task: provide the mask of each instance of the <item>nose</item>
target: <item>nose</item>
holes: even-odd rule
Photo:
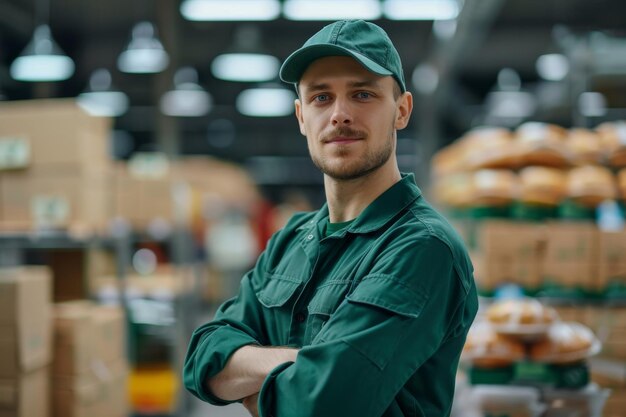
[[[333,126],[349,125],[353,122],[353,118],[348,104],[345,100],[336,99],[334,104],[333,111],[331,117],[331,122]]]

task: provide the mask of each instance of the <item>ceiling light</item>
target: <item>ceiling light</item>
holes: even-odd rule
[[[280,61],[274,56],[264,53],[261,43],[261,35],[259,27],[253,24],[245,24],[237,27],[233,37],[233,46],[225,53],[216,57],[211,64],[211,71],[215,77],[223,80],[243,82],[263,82],[273,80],[277,78],[280,65]]]
[[[383,12],[386,18],[393,20],[447,20],[454,19],[458,16],[460,9],[458,1],[454,0],[385,0],[383,4]]]
[[[497,89],[503,91],[519,91],[521,88],[521,79],[517,71],[511,68],[503,68],[498,72],[497,79]]]
[[[120,55],[117,63],[120,71],[131,73],[157,73],[162,71],[169,65],[169,57],[156,35],[155,27],[149,22],[144,21],[136,24],[132,31],[132,38],[127,47]]]
[[[267,21],[277,19],[280,14],[280,4],[278,0],[186,0],[181,3],[180,10],[184,18],[193,21]]]
[[[541,55],[537,60],[535,65],[538,75],[545,80],[552,81],[559,81],[564,79],[567,75],[569,71],[569,61],[563,54],[547,54],[545,55]]]
[[[326,20],[349,19],[361,19],[373,20],[381,18],[381,8],[379,0],[344,0],[340,1],[332,0],[286,0],[284,4],[283,12],[286,18],[292,20]]]
[[[15,59],[11,65],[10,70],[11,76],[15,79],[21,81],[35,82],[40,81],[59,81],[67,79],[73,75],[75,66],[71,58],[65,55],[52,38],[50,27],[44,24],[37,27],[30,42],[19,57]]]
[[[211,69],[214,76],[222,80],[246,82],[257,82],[268,81],[276,78],[280,66],[280,62],[276,57],[269,55],[257,53],[229,53],[217,56],[213,61],[211,65]]]
[[[605,97],[603,94],[596,92],[584,92],[579,96],[578,101],[578,105],[580,113],[584,116],[589,117],[601,117],[607,114],[607,102]]]
[[[112,88],[111,75],[107,69],[98,69],[91,74],[88,89],[77,97],[77,101],[80,106],[91,115],[109,117],[117,117],[123,115],[128,110],[129,102],[127,95],[120,91],[116,91]]]
[[[493,91],[486,96],[486,106],[488,115],[499,118],[525,118],[534,114],[536,107],[536,101],[531,93],[520,91]]]
[[[423,63],[416,67],[412,75],[412,80],[413,84],[419,92],[425,95],[431,94],[435,92],[438,86],[439,82],[439,74],[436,68],[432,65],[427,63]]]
[[[236,108],[242,114],[255,117],[275,117],[286,116],[292,114],[294,110],[294,101],[296,98],[295,94],[292,90],[277,86],[269,85],[263,87],[248,89],[241,92],[236,99]]]
[[[451,19],[449,20],[434,20],[432,28],[433,32],[436,38],[442,40],[446,40],[451,39],[455,35],[457,28],[457,19]]]
[[[160,101],[160,108],[163,113],[170,116],[187,117],[199,117],[208,114],[212,105],[212,99],[209,93],[202,88],[198,83],[198,76],[196,70],[190,67],[185,67],[178,70],[174,77],[174,89],[167,92],[163,95]]]

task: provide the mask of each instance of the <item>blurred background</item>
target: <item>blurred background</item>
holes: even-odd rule
[[[246,416],[240,404],[219,408],[197,402],[181,388],[180,371],[191,331],[211,318],[220,303],[236,294],[241,277],[253,264],[269,238],[294,212],[314,210],[324,203],[322,176],[311,162],[293,113],[294,89],[278,80],[278,68],[285,58],[324,25],[342,18],[362,18],[382,25],[398,48],[415,105],[410,125],[398,134],[398,160],[402,171],[414,173],[424,194],[449,218],[470,249],[481,294],[481,311],[460,365],[453,416],[625,416],[626,408],[626,234],[624,227],[626,181],[626,2],[615,0],[122,0],[0,0],[0,353],[0,390],[13,393],[0,399],[0,416]]]

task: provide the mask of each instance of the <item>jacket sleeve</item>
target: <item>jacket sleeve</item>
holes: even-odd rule
[[[225,405],[235,401],[225,401],[215,396],[205,388],[207,379],[219,373],[225,366],[231,355],[242,346],[251,344],[266,345],[262,311],[255,294],[255,281],[261,278],[263,273],[265,252],[259,259],[254,269],[247,273],[242,280],[238,295],[221,305],[212,321],[201,326],[193,332],[186,356],[183,369],[183,382],[188,391],[197,397],[215,405]]]
[[[295,362],[283,364],[274,369],[266,379],[259,397],[259,408],[261,417],[379,417],[389,408],[398,392],[415,372],[450,338],[457,337],[450,357],[458,357],[446,365],[441,378],[451,379],[452,389],[459,354],[465,335],[465,331],[454,331],[469,324],[474,317],[461,317],[468,290],[454,268],[451,252],[445,244],[435,238],[424,241],[407,240],[394,242],[385,255],[346,298],[324,326],[311,345],[301,349]],[[447,415],[446,409],[437,415]]]

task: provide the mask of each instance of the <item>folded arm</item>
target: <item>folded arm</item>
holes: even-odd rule
[[[252,346],[248,345],[240,348],[231,356],[223,370],[213,377],[208,378],[206,388],[214,395],[226,401],[233,401],[248,397],[259,392],[264,381],[269,373],[280,364],[288,362],[295,362],[298,350],[291,348],[267,347]]]

